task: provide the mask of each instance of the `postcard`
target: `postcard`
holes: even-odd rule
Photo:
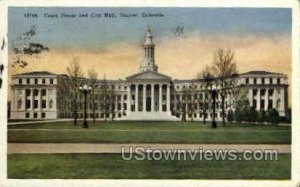
[[[299,154],[299,129],[296,118],[299,112],[299,61],[299,7],[297,1],[236,2],[194,2],[169,1],[162,3],[149,1],[141,2],[103,2],[82,4],[82,2],[15,2],[3,1],[1,19],[5,22],[0,40],[2,53],[0,63],[2,111],[1,144],[1,161],[4,167],[0,170],[4,186],[167,186],[298,186],[300,181],[298,162]]]

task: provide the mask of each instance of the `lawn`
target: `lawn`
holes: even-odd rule
[[[113,179],[154,179],[290,179],[291,171],[291,154],[278,154],[278,161],[253,161],[232,161],[228,160],[222,161],[218,161],[214,160],[210,161],[198,160],[200,159],[193,160],[189,159],[185,161],[181,160],[146,160],[140,161],[134,160],[126,161],[122,159],[121,154],[12,154],[8,156],[8,178],[25,179],[48,179],[52,178],[67,179],[102,179],[106,178]]]
[[[95,124],[90,123],[89,128],[87,129],[83,129],[80,122],[76,127],[70,122],[59,122],[55,123],[25,124],[9,126],[8,137],[8,142],[13,143],[188,143],[192,144],[201,143],[238,144],[291,144],[291,128],[286,126],[238,124],[228,124],[225,128],[221,125],[216,129],[211,129],[210,124],[204,124],[200,122],[105,122],[98,122]]]

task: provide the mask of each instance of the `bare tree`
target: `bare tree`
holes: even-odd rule
[[[199,105],[199,113],[202,114],[203,118],[203,123],[206,123],[206,119],[208,115],[208,111],[210,106],[210,93],[212,89],[213,85],[214,78],[212,73],[211,71],[211,67],[207,66],[197,75],[197,78],[200,83],[201,83],[201,87],[198,90],[198,95],[199,95],[197,100]]]
[[[219,49],[215,51],[214,55],[214,59],[213,63],[212,70],[216,78],[216,83],[219,88],[219,94],[221,97],[222,120],[222,122],[224,127],[226,123],[225,118],[225,102],[226,96],[232,88],[236,83],[236,81],[233,77],[237,74],[237,69],[236,64],[234,61],[234,52],[233,52],[229,49],[227,50],[223,49]]]
[[[95,102],[96,98],[95,99],[96,92],[95,94],[97,87],[97,79],[98,75],[96,71],[94,69],[90,69],[88,72],[88,74],[90,81],[90,85],[92,89],[91,94],[92,105],[93,119],[93,123],[95,123],[96,115],[95,117],[96,105],[96,100]]]
[[[109,115],[109,104],[108,85],[105,75],[104,78],[101,84],[99,91],[99,100],[101,111],[104,115],[104,119],[106,123],[107,120],[107,116]]]
[[[56,101],[58,102],[57,104],[60,109],[60,113],[59,116],[63,118],[65,118],[69,115],[67,115],[70,111],[72,107],[71,104],[70,98],[72,98],[71,86],[70,82],[70,78],[66,75],[60,75],[58,79],[58,98],[60,98]]]
[[[78,90],[81,83],[80,79],[83,77],[83,73],[78,58],[73,58],[68,67],[67,66],[67,71],[69,78],[71,98],[71,103],[74,120],[73,124],[76,125],[77,125],[78,112],[78,95],[79,90]]]

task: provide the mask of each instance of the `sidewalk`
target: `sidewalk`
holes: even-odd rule
[[[291,145],[287,144],[107,144],[103,143],[99,144],[83,143],[25,143],[8,143],[8,154],[21,153],[47,153],[45,154],[54,153],[121,153],[122,147],[125,147],[125,152],[129,152],[129,148],[131,147],[134,149],[137,147],[151,148],[153,150],[171,149],[190,150],[204,150],[208,149],[212,150],[216,149],[217,150],[237,150],[237,152],[242,152],[246,150],[276,150],[280,153],[291,153]]]

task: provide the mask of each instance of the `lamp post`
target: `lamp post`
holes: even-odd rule
[[[88,128],[87,115],[87,95],[91,92],[92,88],[89,86],[85,84],[85,85],[79,87],[79,91],[84,94],[84,119],[83,128]]]
[[[213,104],[212,108],[213,106],[212,122],[212,128],[217,128],[217,125],[215,119],[215,113],[216,103],[216,99],[217,91],[216,90],[212,90],[211,93],[213,101],[212,106]]]

